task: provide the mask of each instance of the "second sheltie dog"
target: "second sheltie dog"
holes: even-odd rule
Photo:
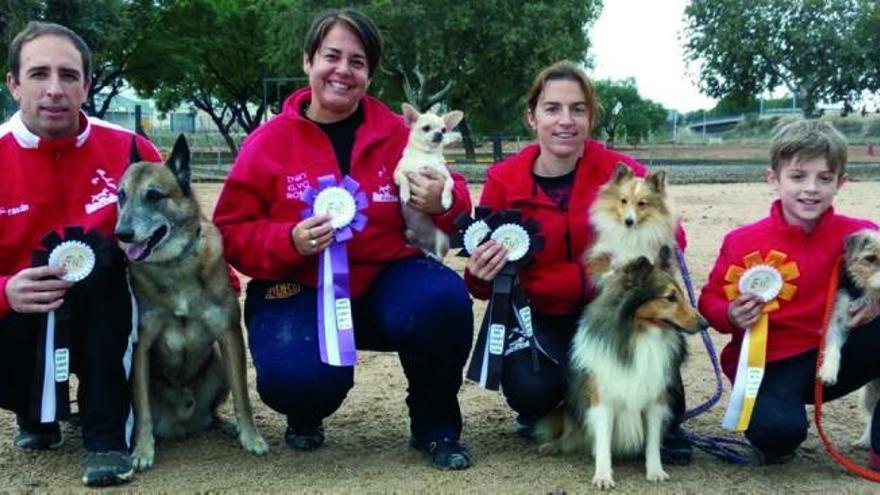
[[[641,256],[647,256],[652,263],[657,263],[656,257],[662,246],[674,246],[676,222],[671,201],[667,194],[666,172],[661,170],[651,173],[644,178],[636,177],[631,169],[623,163],[618,163],[613,176],[600,190],[590,210],[589,219],[596,232],[596,238],[586,255],[586,265],[592,278],[600,282],[607,273]],[[672,263],[669,269],[675,269]]]
[[[573,341],[570,353],[570,382],[566,402],[555,411],[538,422],[536,432],[541,453],[569,452],[588,448],[594,456],[595,470],[592,483],[601,489],[614,487],[611,456],[635,456],[644,453],[648,481],[662,481],[669,478],[661,463],[660,452],[661,440],[673,414],[667,392],[676,380],[687,353],[683,333],[695,333],[707,328],[707,323],[687,301],[680,286],[668,271],[670,249],[664,246],[656,266],[646,257],[640,257],[609,274],[597,298],[587,307]]]

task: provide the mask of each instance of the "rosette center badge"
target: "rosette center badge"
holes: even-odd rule
[[[746,270],[742,275],[738,282],[740,292],[754,294],[761,298],[765,303],[771,301],[777,297],[782,289],[784,282],[782,275],[776,268],[766,265],[757,265]]]
[[[520,225],[512,223],[507,223],[500,226],[493,231],[491,235],[491,239],[503,245],[508,251],[508,261],[516,261],[522,258],[529,252],[530,242],[529,233]]]
[[[61,278],[67,281],[77,282],[86,278],[91,272],[95,265],[95,256],[94,252],[88,245],[83,242],[77,241],[65,241],[56,246],[49,254],[48,264],[52,266],[61,266],[65,268],[66,272]]]
[[[331,217],[330,223],[334,228],[338,229],[347,225],[353,220],[357,209],[355,198],[346,190],[340,187],[329,187],[319,192],[315,198],[314,203],[314,212],[317,214],[329,214]]]

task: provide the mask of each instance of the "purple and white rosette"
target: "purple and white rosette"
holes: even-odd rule
[[[346,243],[353,238],[354,232],[363,230],[368,219],[362,212],[368,205],[367,197],[355,180],[346,175],[340,183],[332,174],[318,177],[317,188],[308,187],[301,199],[310,207],[303,211],[303,218],[326,213],[331,215],[331,225],[336,229],[333,241],[321,254],[318,276],[318,338],[320,349],[321,361],[332,366],[354,366],[356,362],[356,352],[352,314],[347,247]]]

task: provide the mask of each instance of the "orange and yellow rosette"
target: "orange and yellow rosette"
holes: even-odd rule
[[[763,259],[759,251],[751,252],[743,258],[743,266],[731,265],[726,272],[724,289],[728,300],[732,301],[743,293],[755,293],[765,301],[759,320],[745,332],[740,351],[736,377],[727,410],[721,425],[729,430],[744,431],[748,428],[765,369],[769,314],[780,307],[779,300],[790,301],[798,288],[789,282],[800,276],[796,262],[785,262],[787,254],[772,249]]]

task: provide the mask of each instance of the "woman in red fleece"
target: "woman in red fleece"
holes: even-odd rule
[[[522,352],[526,347],[514,345],[505,357],[501,385],[508,403],[518,414],[516,429],[522,435],[531,438],[535,421],[555,408],[564,398],[567,388],[567,370],[568,350],[583,308],[593,297],[593,288],[581,261],[582,255],[592,243],[594,234],[588,220],[588,213],[600,187],[612,177],[615,165],[623,161],[640,176],[645,176],[646,168],[630,157],[608,149],[589,135],[599,121],[599,107],[591,82],[584,72],[569,62],[559,62],[540,71],[527,96],[526,123],[537,135],[537,143],[489,169],[480,204],[495,209],[520,209],[523,219],[533,218],[540,224],[545,246],[530,266],[520,269],[518,275],[531,302],[534,332],[545,353],[540,354],[540,371],[533,372],[530,352]],[[487,299],[491,292],[491,282],[503,267],[507,252],[501,244],[489,241],[477,248],[467,263],[465,279],[474,298]],[[667,438],[665,452],[667,461],[681,463],[690,460],[690,446],[682,439],[675,444],[677,456],[671,454],[672,442]],[[683,391],[676,391],[676,411],[679,416],[684,410]],[[679,241],[683,244],[683,231],[679,230]]]
[[[255,279],[248,285],[245,314],[259,393],[265,404],[287,416],[286,444],[296,450],[313,450],[324,442],[323,420],[338,408],[353,385],[354,367],[327,365],[319,359],[317,274],[322,251],[330,245],[335,233],[328,215],[302,216],[307,206],[302,194],[322,176],[351,177],[367,195],[366,226],[347,243],[351,312],[358,349],[397,351],[409,382],[407,401],[413,445],[429,453],[436,467],[459,470],[469,466],[469,453],[458,441],[463,424],[457,397],[474,330],[471,303],[462,279],[453,271],[407,245],[397,188],[391,177],[409,136],[402,118],[365,93],[381,56],[381,41],[375,25],[359,11],[345,9],[327,11],[315,18],[305,40],[302,64],[310,85],[292,94],[284,103],[283,112],[253,133],[244,144],[219,199],[214,217],[224,239],[225,256],[236,269]],[[440,199],[444,179],[435,173],[410,174],[413,207],[429,214],[440,229],[454,230],[453,219],[472,208],[464,178],[456,175],[452,206],[444,211]]]

